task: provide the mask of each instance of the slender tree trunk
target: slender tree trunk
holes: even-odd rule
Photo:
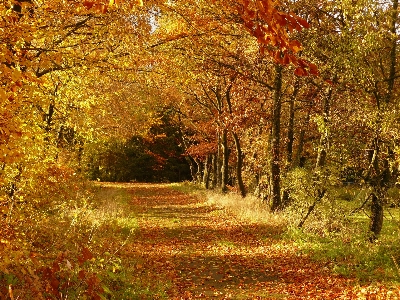
[[[399,5],[398,0],[393,0],[392,9],[390,29],[392,41],[390,56],[389,77],[387,82],[388,88],[387,86],[387,91],[385,102],[388,104],[392,99],[395,82],[396,76],[396,58],[398,38],[397,39],[398,34],[397,30],[398,16],[398,11]]]
[[[367,181],[369,185],[372,189],[371,196],[371,211],[370,234],[369,238],[371,242],[375,241],[378,237],[381,231],[383,223],[383,204],[384,190],[382,184],[382,180],[380,175],[381,171],[379,167],[380,147],[379,143],[379,139],[377,136],[372,143],[372,149],[368,152],[369,164],[369,168],[366,182]]]
[[[287,151],[286,158],[288,166],[290,167],[293,159],[293,154],[294,134],[294,128],[295,108],[295,101],[294,97],[292,97],[289,102],[289,118],[288,122],[287,143],[286,149]]]
[[[84,151],[84,142],[81,140],[79,140],[78,143],[77,155],[77,159],[78,165],[77,172],[80,173],[82,172],[82,159]]]
[[[271,179],[271,210],[274,211],[281,209],[281,182],[280,175],[281,171],[280,148],[280,129],[281,115],[282,77],[282,66],[277,64],[276,63],[275,69],[276,73],[275,76],[274,91],[273,104],[272,121],[271,144],[271,163],[270,167]]]
[[[45,127],[44,129],[46,133],[44,140],[47,143],[51,142],[50,141],[50,135],[53,124],[53,118],[55,110],[55,106],[54,101],[51,101],[48,108],[48,112],[44,114],[43,118],[45,122]]]
[[[6,192],[9,200],[8,214],[7,212],[6,220],[7,224],[10,224],[12,219],[13,211],[14,208],[17,202],[15,198],[15,193],[19,192],[18,191],[18,183],[20,182],[22,175],[23,169],[22,165],[18,165],[17,168],[18,172],[16,176],[13,178],[12,182],[10,182],[6,188]]]
[[[212,154],[212,176],[211,187],[212,189],[216,188],[217,184],[218,171],[217,160],[217,156],[214,152],[214,154]]]
[[[210,171],[210,155],[207,155],[204,164],[203,180],[203,184],[206,189],[209,189],[209,185]]]
[[[222,165],[223,163],[221,158],[222,156],[222,152],[224,151],[221,151],[222,147],[222,138],[220,134],[218,134],[218,144],[216,157],[216,161],[217,169],[216,168],[217,174],[217,187],[220,188],[221,188],[222,184]]]
[[[302,158],[303,151],[304,147],[305,139],[305,132],[304,127],[306,127],[307,126],[303,126],[300,131],[298,140],[298,144],[294,161],[292,163],[292,167],[304,167],[304,158]],[[310,119],[310,113],[308,113],[306,120],[306,124],[308,124]]]
[[[294,131],[295,108],[295,99],[297,95],[299,88],[299,84],[298,79],[294,86],[294,91],[289,102],[289,115],[287,135],[286,156],[286,160],[285,175],[290,171],[292,167],[293,157]],[[282,206],[284,207],[289,204],[290,200],[289,189],[285,188],[282,194]]]
[[[236,150],[237,155],[236,176],[237,183],[241,196],[244,197],[246,196],[246,193],[243,181],[242,174],[243,158],[243,154],[241,149],[240,140],[238,135],[236,132],[232,131],[232,135],[234,139]],[[225,93],[225,97],[228,108],[230,114],[233,115],[232,103],[231,98],[231,93],[230,93],[233,86],[233,82],[231,82],[231,83],[228,87]]]
[[[45,130],[48,134],[51,130],[52,126],[53,117],[55,110],[55,105],[53,101],[52,101],[49,106],[47,114],[46,113],[44,117],[46,124]]]
[[[197,169],[194,161],[192,157],[188,156],[185,156],[186,161],[189,163],[189,166],[192,179],[192,182],[196,182],[196,177]]]
[[[194,158],[194,160],[197,166],[197,171],[195,177],[196,175],[196,182],[197,184],[201,184],[202,182],[202,177],[203,169],[201,161],[197,158]]]
[[[301,220],[298,225],[298,228],[302,228],[305,222],[311,214],[315,208],[317,204],[321,201],[324,196],[326,192],[326,189],[322,189],[320,190],[319,190],[317,195],[315,199],[314,200],[313,204],[310,206],[309,207],[307,213]]]
[[[54,115],[56,110],[55,103],[54,99],[52,99],[49,105],[47,113],[44,113],[43,119],[45,122],[45,129],[46,135],[44,139],[47,144],[50,140],[50,133],[52,129],[53,125]],[[56,98],[58,94],[58,92],[59,84],[56,84],[53,94],[54,98]]]
[[[227,137],[227,129],[224,129],[222,133],[221,140],[222,150],[222,154],[221,179],[221,184],[220,188],[223,193],[227,192],[228,175],[229,153]]]
[[[246,195],[245,187],[243,181],[242,174],[243,158],[243,154],[241,149],[240,140],[237,134],[238,133],[233,132],[232,134],[234,139],[236,149],[237,157],[236,174],[237,182],[240,193],[242,197],[245,197]]]
[[[366,179],[369,185],[372,189],[371,196],[371,211],[370,234],[369,240],[372,242],[378,239],[383,226],[383,222],[384,200],[387,194],[390,184],[392,174],[390,167],[389,159],[393,159],[390,149],[387,149],[389,156],[382,157],[382,152],[380,142],[378,137],[375,137],[372,148],[369,152],[369,163],[370,165]]]
[[[324,97],[323,110],[323,123],[322,128],[319,129],[323,132],[321,132],[320,142],[319,143],[317,159],[315,168],[317,170],[325,166],[327,151],[329,144],[329,130],[330,106],[330,102],[332,94],[332,90],[330,87],[329,89],[326,97]]]

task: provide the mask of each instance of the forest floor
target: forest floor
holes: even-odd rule
[[[387,289],[383,286],[360,286],[355,279],[342,277],[332,273],[325,263],[319,263],[299,251],[295,243],[281,237],[284,231],[282,226],[262,224],[240,220],[221,207],[211,205],[201,198],[172,189],[170,185],[156,184],[115,184],[101,183],[101,191],[123,189],[129,194],[129,204],[137,220],[137,228],[129,242],[121,249],[119,255],[130,261],[131,281],[142,288],[140,299],[301,299],[400,299],[399,290]]]

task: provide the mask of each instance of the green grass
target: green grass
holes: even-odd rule
[[[313,231],[306,230],[309,228],[316,228],[320,226],[318,218],[311,218],[305,229],[299,229],[291,225],[285,235],[290,240],[294,241],[304,253],[308,254],[313,260],[321,262],[326,265],[335,273],[342,276],[352,278],[357,278],[362,285],[371,282],[382,282],[391,285],[400,284],[400,269],[397,267],[400,259],[400,242],[399,219],[400,209],[386,208],[385,213],[384,225],[379,240],[374,243],[369,242],[368,238],[369,218],[363,211],[354,214],[343,220],[343,216],[329,217],[331,221],[340,224],[333,233],[327,230]],[[356,201],[341,201],[336,202],[344,207],[346,211],[350,211],[359,206]],[[318,215],[329,215],[329,209],[323,206],[318,208]]]
[[[233,249],[237,246],[236,245],[235,243],[231,241],[227,241],[221,240],[222,241],[218,241],[217,244],[219,247],[229,249]]]
[[[184,182],[167,184],[169,187],[177,191],[188,194],[200,193],[206,190],[204,188],[200,186],[187,181]]]
[[[329,266],[334,273],[347,277],[353,277],[358,278],[361,283],[367,283],[373,281],[392,283],[400,283],[400,275],[395,263],[395,256],[399,257],[398,247],[391,244],[383,243],[372,244],[364,238],[359,236],[345,241],[343,238],[320,238],[303,233],[294,235],[290,235],[291,239],[297,242],[303,252],[309,254],[314,260],[322,262]]]

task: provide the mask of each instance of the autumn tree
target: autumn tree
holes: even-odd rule
[[[396,28],[398,20],[398,5],[395,0],[382,3],[367,1],[355,4],[344,1],[332,3],[327,2],[314,4],[307,2],[299,6],[299,14],[307,14],[313,30],[303,32],[300,38],[305,46],[304,54],[321,62],[321,78],[325,80],[325,88],[314,81],[314,86],[321,86],[321,115],[316,120],[321,134],[316,161],[317,167],[322,161],[337,178],[348,171],[356,174],[356,180],[364,183],[369,193],[363,204],[371,203],[371,240],[377,238],[382,227],[383,207],[388,189],[396,180],[396,162],[395,153],[397,137],[394,133],[398,125],[392,116],[397,106],[396,98],[397,88],[397,42]]]
[[[276,6],[265,0],[259,7],[245,1],[231,5],[217,1],[211,4],[199,3],[184,6],[174,5],[166,7],[161,13],[161,17],[165,20],[175,18],[183,20],[175,27],[168,38],[155,43],[155,47],[164,46],[163,50],[170,45],[173,50],[179,50],[185,53],[186,57],[199,61],[201,70],[205,70],[205,64],[212,70],[221,70],[219,76],[235,76],[243,82],[250,80],[258,81],[262,83],[272,91],[276,90],[275,99],[278,107],[275,111],[276,120],[273,141],[277,141],[273,147],[276,159],[272,159],[271,169],[272,173],[280,172],[280,156],[279,149],[281,145],[279,139],[280,135],[279,126],[280,122],[279,113],[281,109],[279,105],[280,97],[280,86],[279,71],[276,76],[276,84],[270,84],[270,78],[256,78],[252,73],[258,52],[272,56],[272,60],[277,62],[277,70],[281,64],[287,64],[291,62],[296,66],[295,72],[300,75],[305,75],[308,69],[316,73],[315,65],[311,65],[294,56],[301,49],[300,42],[290,41],[288,31],[299,30],[308,24],[302,19],[296,16],[283,13],[278,11]],[[275,202],[280,203],[280,176],[274,175],[275,181],[271,181],[274,187],[273,191]],[[238,135],[233,131],[233,136],[236,146],[237,152],[242,152]],[[260,48],[253,43],[248,43],[253,35],[257,38],[254,42],[259,41]],[[237,160],[240,165],[244,155],[239,154]],[[275,32],[270,30],[275,26],[282,28]],[[222,129],[222,146],[225,139],[225,133]],[[237,176],[241,182],[241,172],[237,171]],[[163,27],[161,22],[160,31],[164,37]],[[240,183],[241,189],[244,195],[244,185]],[[193,15],[194,9],[198,10],[199,14]],[[275,210],[280,204],[273,204]],[[287,24],[291,29],[284,29]],[[170,26],[174,23],[165,23]],[[260,15],[260,19],[255,18]],[[230,100],[234,98],[226,97]]]
[[[396,161],[395,154],[398,138],[396,133],[398,126],[394,116],[398,104],[396,100],[398,91],[397,84],[398,70],[397,72],[398,40],[397,30],[398,22],[398,0],[382,3],[373,1],[351,8],[345,7],[352,13],[347,16],[343,16],[343,29],[346,36],[357,36],[348,43],[349,50],[354,54],[346,56],[346,62],[352,73],[352,80],[355,85],[358,94],[362,97],[363,117],[358,114],[357,119],[364,118],[362,124],[366,126],[368,133],[368,137],[365,141],[365,155],[368,159],[363,165],[364,171],[363,178],[370,189],[371,209],[371,240],[375,240],[381,231],[383,222],[383,208],[388,189],[397,178],[397,170],[394,165]]]

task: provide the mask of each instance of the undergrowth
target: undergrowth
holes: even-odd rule
[[[15,221],[13,225],[13,232],[8,239],[1,239],[0,248],[0,299],[149,299],[155,295],[161,299],[165,299],[165,287],[138,280],[135,260],[126,255],[125,247],[134,240],[138,225],[133,206],[129,203],[131,196],[126,189],[101,188],[84,184],[70,194],[67,200],[63,194],[63,201],[57,201],[57,193],[44,194],[42,189],[41,196],[47,196],[47,205],[40,207],[29,207],[30,214],[25,213],[28,209],[27,205],[18,207],[21,212],[15,211]],[[18,215],[25,214],[23,223],[18,223]]]

